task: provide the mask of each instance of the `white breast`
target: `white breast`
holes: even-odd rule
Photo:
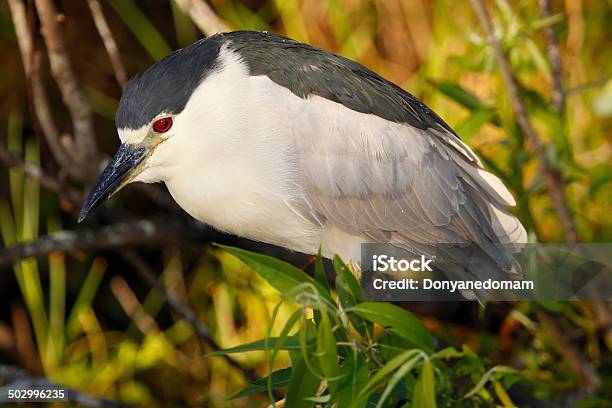
[[[304,252],[317,252],[322,228],[299,216],[290,206],[302,192],[299,185],[294,146],[290,132],[295,123],[294,116],[299,114],[301,100],[263,76],[253,77],[248,74],[245,66],[226,50],[222,57],[226,62],[224,68],[209,76],[192,96],[185,109],[175,120],[176,136],[161,145],[158,159],[163,170],[163,179],[176,202],[192,216],[221,230],[256,240],[268,242]]]

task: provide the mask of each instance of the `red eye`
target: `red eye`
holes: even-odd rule
[[[163,118],[156,120],[153,124],[153,130],[158,133],[163,133],[168,131],[172,126],[172,118],[170,117],[165,117],[167,118]]]

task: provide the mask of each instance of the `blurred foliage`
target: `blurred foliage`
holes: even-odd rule
[[[333,262],[336,275],[334,293],[330,290],[320,254],[316,261],[314,278],[287,263],[281,262],[273,258],[231,247],[222,247],[243,261],[285,295],[279,306],[288,298],[301,306],[286,322],[280,336],[275,338],[267,337],[258,341],[214,354],[267,350],[271,367],[279,350],[288,350],[292,367],[272,372],[265,378],[235,394],[232,399],[279,387],[287,387],[285,404],[289,407],[309,407],[316,403],[337,407],[378,407],[495,406],[500,403],[505,406],[514,406],[505,389],[523,377],[517,371],[508,367],[496,366],[485,372],[485,362],[466,346],[460,351],[450,346],[434,353],[434,340],[424,325],[411,313],[390,303],[364,301],[360,284],[346,265],[337,256]],[[298,330],[293,334],[289,334],[299,322]],[[271,323],[277,321],[274,314]]]
[[[583,303],[478,305],[408,305],[438,340],[433,348],[431,336],[413,315],[396,306],[364,304],[352,277],[337,260],[335,291],[331,291],[318,266],[312,279],[302,271],[257,255],[227,248],[252,267],[245,267],[237,258],[211,246],[195,244],[144,253],[163,271],[159,278],[179,295],[213,331],[220,344],[246,366],[254,368],[262,380],[250,385],[220,357],[200,358],[209,353],[186,322],[173,314],[163,298],[138,280],[130,269],[113,254],[54,253],[44,260],[26,259],[13,266],[14,275],[0,274],[4,306],[0,311],[0,361],[14,363],[86,392],[144,406],[261,406],[269,402],[269,388],[284,387],[289,391],[287,406],[321,405],[372,402],[372,406],[511,405],[520,386],[539,400],[567,399],[582,388],[539,323],[536,310],[546,306],[602,377],[601,388],[582,402],[583,406],[604,406],[612,388],[610,347],[588,304]],[[277,31],[357,60],[414,93],[442,116],[512,190],[517,200],[517,212],[534,241],[555,242],[564,240],[525,138],[517,125],[493,57],[468,3],[448,0],[210,0],[216,12],[234,28]],[[565,173],[569,199],[583,242],[612,241],[612,149],[611,8],[608,1],[553,1],[554,16],[542,20],[535,0],[515,2],[491,2],[497,34],[510,59],[531,119],[544,140],[551,162]],[[110,0],[101,2],[129,73],[137,73],[175,48],[187,45],[201,36],[195,27],[171,0]],[[110,64],[84,2],[62,0],[63,26],[74,66],[94,112],[101,149],[110,154],[117,146],[112,116],[122,91],[114,81]],[[40,189],[38,184],[15,170],[2,171],[0,183],[0,226],[4,247],[64,228],[77,229],[75,220],[55,194]],[[39,144],[28,116],[27,90],[8,7],[0,3],[1,102],[2,143],[30,162],[55,172],[47,147]],[[541,28],[552,24],[559,33],[567,107],[558,113],[551,105],[551,73]],[[70,132],[69,121],[56,88],[45,74],[55,117],[63,132]],[[151,204],[127,191],[115,200],[115,206],[150,214]]]

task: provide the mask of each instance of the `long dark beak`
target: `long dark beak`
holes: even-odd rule
[[[82,222],[90,213],[112,195],[117,192],[126,185],[142,170],[140,165],[147,152],[147,147],[140,145],[126,144],[122,144],[117,152],[103,172],[95,185],[89,193],[79,215],[78,222]]]

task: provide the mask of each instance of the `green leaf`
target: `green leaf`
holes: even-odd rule
[[[390,328],[396,333],[408,341],[414,346],[429,352],[433,351],[433,341],[430,334],[422,323],[413,315],[409,312],[397,306],[388,303],[368,302],[364,302],[350,309],[350,312],[354,313],[374,323],[377,323]]]
[[[283,294],[290,294],[298,287],[304,284],[309,284],[315,287],[320,295],[331,304],[333,303],[329,295],[322,286],[306,273],[290,264],[272,257],[248,251],[238,248],[217,244],[215,244],[219,247],[238,258],[269,282],[276,289]]]
[[[467,118],[460,124],[454,128],[461,139],[467,142],[479,131],[481,127],[487,123],[491,122],[496,116],[492,110],[488,109],[477,109]]]
[[[391,330],[385,330],[378,340],[378,343],[380,347],[380,356],[386,361],[391,359],[403,352],[409,349],[413,348],[413,344],[393,331]]]
[[[449,97],[457,102],[463,106],[471,110],[477,110],[481,108],[482,104],[476,95],[468,91],[457,83],[445,82],[435,83],[436,88],[445,95]]]
[[[383,382],[385,378],[405,363],[416,356],[420,353],[418,350],[408,350],[397,356],[385,364],[368,382],[357,395],[350,406],[352,408],[363,406],[372,392]]]
[[[338,354],[336,342],[328,314],[324,310],[321,313],[321,322],[318,327],[317,344],[317,353],[319,364],[323,373],[327,379],[331,392],[335,391],[337,382],[340,377],[340,368],[338,360]]]
[[[285,407],[302,408],[312,407],[315,403],[307,399],[314,397],[321,381],[310,371],[306,365],[305,361],[301,359],[294,368],[289,383],[287,395],[285,401]]]
[[[515,374],[518,372],[514,369],[509,367],[501,366],[495,366],[488,371],[484,374],[473,388],[466,394],[465,394],[464,398],[469,398],[477,394],[485,385],[489,380],[494,379],[498,379],[503,377],[503,375],[510,374]]]
[[[268,389],[268,380],[272,384],[272,388],[277,388],[285,386],[289,384],[293,369],[291,366],[287,368],[281,369],[274,372],[268,376],[257,380],[253,383],[235,394],[227,398],[227,400],[232,400],[253,394],[263,392]]]
[[[334,256],[333,262],[335,271],[336,271],[337,275],[341,280],[341,285],[347,297],[347,304],[355,305],[363,301],[363,296],[360,284],[353,274],[339,256]]]
[[[302,360],[304,355],[311,351],[309,348],[311,345],[316,347],[317,331],[316,325],[310,320],[305,326],[301,325],[297,334],[295,335],[299,338],[300,344],[300,350],[289,350],[288,352],[292,365],[296,365],[298,361]],[[302,350],[302,344],[306,344],[306,350]],[[301,331],[305,329],[305,333]]]
[[[441,360],[455,358],[460,358],[466,355],[465,354],[465,353],[456,349],[453,347],[447,347],[437,352],[432,356]]]
[[[598,173],[591,171],[591,179],[592,181],[589,190],[589,195],[593,196],[599,192],[603,187],[607,187],[608,184],[612,182],[612,172],[605,171],[601,173]]]
[[[353,352],[346,357],[340,371],[342,377],[338,384],[337,390],[338,400],[338,407],[344,407],[349,406],[359,392],[366,384],[368,380],[368,372],[364,354],[353,349]],[[354,405],[355,408],[365,408],[365,402],[360,405]]]
[[[302,323],[300,327],[299,334],[301,349],[302,356],[302,360],[313,375],[317,377],[320,381],[326,378],[320,371],[318,360],[316,355],[312,359],[309,357],[311,354],[308,349],[307,346],[308,337],[309,333],[313,332],[317,333],[317,328],[309,318],[308,320],[304,314],[302,317]],[[318,337],[317,335],[314,336]]]
[[[234,347],[210,352],[201,358],[206,358],[214,356],[218,356],[236,353],[277,349],[284,350],[299,350],[300,348],[299,338],[296,336],[289,336],[284,340],[284,344],[278,345],[280,337],[272,337],[245,344],[242,344]]]
[[[501,121],[497,113],[493,111],[490,107],[482,103],[477,96],[467,90],[458,84],[449,82],[434,83],[434,84],[438,90],[464,107],[474,112],[478,111],[487,112],[492,115],[486,120],[499,128],[501,125]],[[458,134],[463,138],[463,133],[457,130],[462,126],[468,126],[463,124],[456,128]]]
[[[420,374],[415,387],[412,402],[412,408],[436,408],[435,383],[433,367],[430,360],[426,359],[423,363]]]
[[[421,356],[417,355],[405,363],[396,371],[388,382],[380,398],[377,403],[376,408],[382,408],[384,403],[391,394],[391,393],[398,383],[415,367]]]
[[[533,30],[539,30],[545,27],[556,24],[564,20],[565,16],[561,12],[553,15],[538,19],[535,20],[530,23],[530,28]]]
[[[299,310],[294,311],[285,324],[282,330],[273,347],[273,351],[270,357],[268,362],[269,366],[269,370],[271,370],[278,352],[280,351],[289,337],[289,332],[294,326],[298,319],[302,318],[302,310],[298,309]],[[303,348],[308,348],[308,339],[309,341],[308,333],[300,333],[298,340],[300,353],[304,353]],[[270,391],[270,397],[272,400],[272,395]],[[271,391],[271,386],[268,390]]]
[[[79,314],[91,307],[92,303],[100,285],[104,274],[106,270],[106,262],[99,259],[94,260],[88,273],[82,285],[76,300],[73,305],[66,324],[67,337],[70,341],[75,338],[79,332],[80,329]]]
[[[482,359],[481,359],[467,346],[463,344],[462,350],[464,357],[460,359],[452,366],[452,370],[455,376],[470,376],[474,375],[481,376],[485,373],[485,365]]]
[[[337,294],[341,305],[344,309],[349,309],[364,301],[360,284],[359,283],[353,274],[339,257],[335,256],[333,262],[336,275],[335,285]],[[363,336],[368,338],[372,330],[369,324],[368,324],[361,318],[353,314],[349,314],[349,319],[358,332]]]

